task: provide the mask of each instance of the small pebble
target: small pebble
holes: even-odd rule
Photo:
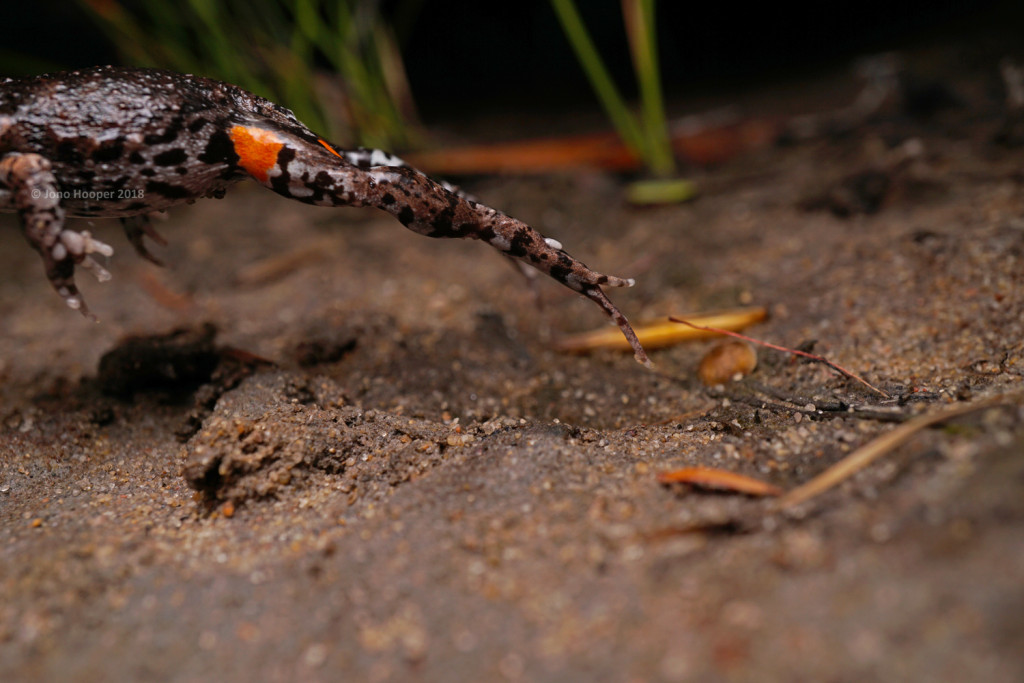
[[[719,342],[707,353],[701,361],[698,370],[699,379],[706,386],[712,386],[739,379],[753,371],[757,363],[756,353],[748,343],[736,339]]]

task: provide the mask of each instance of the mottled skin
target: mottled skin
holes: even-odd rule
[[[144,235],[163,243],[150,225],[146,214],[203,197],[222,197],[228,185],[250,177],[285,197],[322,206],[373,206],[391,213],[406,227],[425,236],[479,239],[532,266],[599,304],[619,325],[642,363],[648,361],[627,320],[603,293],[601,286],[630,286],[634,282],[594,272],[523,222],[469,199],[450,186],[433,180],[392,155],[376,150],[342,150],[308,130],[289,110],[227,83],[161,70],[109,67],[0,81],[0,211],[18,211],[27,240],[41,254],[48,279],[73,309],[87,310],[73,279],[76,264],[90,269],[102,280],[111,277],[91,256],[113,254],[110,246],[64,225],[65,216],[120,217],[130,242],[141,255],[155,261],[143,242]]]

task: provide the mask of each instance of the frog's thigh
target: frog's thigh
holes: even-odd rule
[[[34,248],[41,251],[54,246],[63,224],[63,212],[60,206],[59,193],[49,160],[39,154],[11,152],[0,159],[0,184],[9,195],[10,207],[18,210],[22,217],[25,235]]]

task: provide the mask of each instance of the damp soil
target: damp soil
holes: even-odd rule
[[[1017,125],[1001,101],[996,64],[978,62],[971,73],[932,71],[954,100],[924,111],[898,103],[850,125],[746,151],[713,168],[691,171],[701,195],[684,205],[639,209],[624,204],[622,179],[597,172],[468,181],[472,193],[543,230],[599,271],[637,278],[637,287],[609,293],[633,321],[743,305],[764,305],[770,316],[747,333],[776,343],[813,349],[877,385],[886,398],[826,368],[762,348],[752,375],[716,388],[701,385],[695,370],[714,342],[702,340],[652,352],[653,372],[617,350],[572,356],[551,350],[554,339],[606,324],[597,307],[548,281],[531,286],[484,244],[426,240],[376,212],[304,207],[252,186],[174,212],[158,228],[168,239],[163,270],[135,257],[112,220],[88,227],[116,248],[108,284],[80,281],[98,324],[67,310],[49,287],[11,216],[0,216],[0,667],[2,680],[631,680],[1021,680],[1024,676],[1024,274],[1024,152],[1007,132]],[[658,473],[693,466],[720,468],[791,490],[912,416],[1003,395],[1007,404],[922,431],[843,483],[794,509],[781,510],[774,499],[658,483]],[[751,117],[827,116],[854,101],[858,85],[844,72],[819,80],[706,103],[741,102]]]

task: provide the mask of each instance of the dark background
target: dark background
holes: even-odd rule
[[[948,0],[881,1],[782,6],[774,2],[740,8],[730,3],[702,3],[662,0],[657,11],[664,84],[670,96],[738,87],[761,81],[801,76],[846,64],[858,55],[928,42],[966,40],[991,41],[993,51],[1020,42],[1024,34],[1024,2],[967,2]],[[517,106],[525,109],[555,106],[593,98],[547,0],[522,0],[515,2],[470,2],[455,0],[423,0],[413,21],[400,25],[404,57],[416,100],[426,120],[471,109],[475,114]],[[35,3],[6,3],[0,16],[0,74],[35,73],[51,69],[117,62],[117,52],[75,2],[39,2]],[[577,3],[602,54],[621,83],[630,88],[630,67],[618,0],[583,0]],[[409,4],[383,2],[388,13]]]

